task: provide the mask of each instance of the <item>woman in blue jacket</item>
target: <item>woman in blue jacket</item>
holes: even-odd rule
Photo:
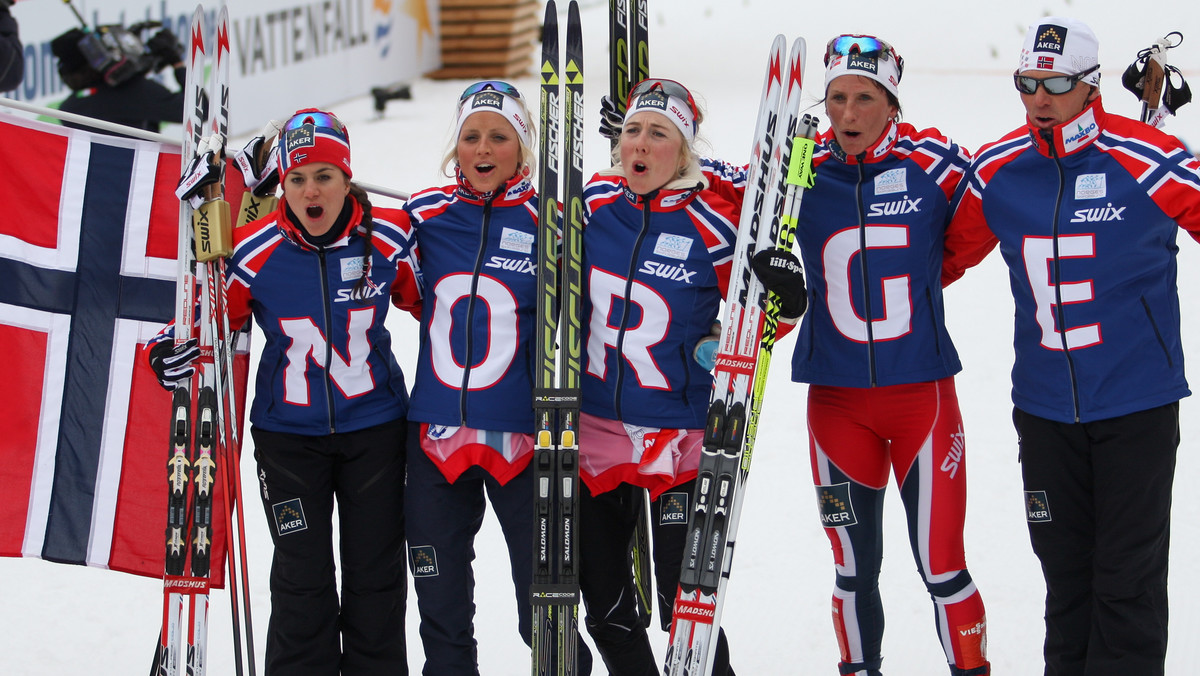
[[[837,574],[833,598],[833,622],[841,654],[841,675],[879,676],[884,617],[878,582],[882,558],[883,506],[889,471],[894,473],[907,514],[909,541],[920,572],[934,603],[937,633],[953,676],[987,674],[985,607],[966,568],[963,539],[966,499],[965,443],[953,376],[962,368],[945,326],[940,279],[944,233],[949,216],[948,202],[968,164],[968,154],[933,128],[921,131],[899,120],[898,86],[904,62],[890,45],[872,36],[841,35],[827,43],[824,104],[832,128],[821,137],[814,157],[815,185],[805,195],[796,235],[808,275],[807,298],[800,297],[800,269],[778,264],[790,255],[773,250],[757,253],[752,264],[766,285],[794,306],[807,307],[792,361],[793,381],[810,383],[807,414],[811,460],[821,522],[832,544]]]
[[[421,616],[420,632],[426,657],[424,673],[429,676],[473,676],[479,673],[473,629],[474,604],[473,541],[483,521],[486,496],[505,534],[517,606],[518,632],[527,645],[531,642],[532,618],[529,594],[533,568],[532,357],[537,290],[535,268],[539,205],[531,179],[534,163],[532,118],[519,91],[507,82],[485,81],[467,87],[457,104],[454,139],[444,161],[456,183],[415,193],[403,208],[414,239],[415,292],[400,305],[421,318],[422,337],[409,417],[419,424],[419,450],[409,453],[406,507],[410,562]],[[590,674],[590,653],[580,645],[579,674]]]
[[[660,672],[637,608],[627,550],[646,490],[650,490],[654,567],[663,630],[669,629],[681,568],[688,510],[698,468],[706,413],[712,389],[711,360],[696,355],[698,345],[713,341],[712,330],[729,281],[745,171],[698,157],[693,148],[702,113],[686,88],[670,80],[650,79],[633,87],[614,156],[618,164],[594,177],[585,189],[584,272],[587,291],[584,305],[586,364],[582,379],[582,413],[580,421],[581,527],[581,587],[587,611],[586,625],[610,672],[624,676],[652,676]],[[729,674],[727,641],[721,633],[712,674]]]
[[[351,183],[349,132],[333,114],[308,108],[289,118],[278,135],[278,169],[284,196],[275,212],[236,230],[226,287],[230,325],[237,330],[252,316],[265,336],[249,415],[260,482],[260,494],[275,546],[270,576],[271,616],[267,632],[265,673],[271,676],[315,676],[407,674],[404,620],[407,586],[403,563],[404,528],[403,509],[407,395],[403,375],[394,357],[385,321],[391,299],[401,293],[399,269],[406,269],[402,212],[372,207],[364,191]],[[162,341],[150,351],[151,364],[165,385],[189,377],[190,369],[179,363],[197,354],[193,344]],[[337,505],[341,573],[340,592],[335,567],[333,527],[334,501]]]

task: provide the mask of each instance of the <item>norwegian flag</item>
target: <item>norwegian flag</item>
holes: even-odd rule
[[[1038,56],[1037,63],[1037,69],[1053,70],[1055,61],[1054,57],[1048,56]]]
[[[98,567],[161,578],[164,570],[170,396],[157,383],[139,348],[173,317],[179,204],[173,193],[180,170],[179,150],[148,141],[121,139],[0,114],[0,147],[4,148],[7,170],[0,184],[0,336],[0,353],[8,365],[0,400],[5,422],[0,440],[0,556],[21,556]],[[224,530],[213,532],[213,584],[223,585]],[[239,354],[237,385],[239,408],[244,399],[247,359]],[[225,510],[218,480],[214,525],[222,523]]]

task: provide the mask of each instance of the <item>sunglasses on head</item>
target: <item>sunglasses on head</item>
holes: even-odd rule
[[[893,47],[886,42],[873,36],[861,35],[841,35],[828,41],[823,65],[828,66],[831,59],[836,55],[844,56],[859,55],[864,57],[881,58],[890,58],[896,62],[900,76],[903,72],[903,60]]]
[[[521,95],[517,88],[507,82],[496,80],[488,80],[475,83],[467,87],[463,92],[459,100],[460,104],[468,100],[471,96],[484,91],[494,91],[511,97],[517,99],[522,99]]]
[[[1014,72],[1014,83],[1017,90],[1023,94],[1031,95],[1036,94],[1039,85],[1043,87],[1049,95],[1061,95],[1073,90],[1077,83],[1082,79],[1098,69],[1098,64],[1077,74],[1068,76],[1055,76],[1041,79]]]
[[[681,84],[673,80],[657,78],[648,78],[637,83],[631,89],[627,101],[627,109],[640,96],[655,91],[659,91],[669,97],[673,97],[686,102],[689,107],[694,119],[699,117],[698,108],[689,90]],[[698,128],[698,122],[695,126]]]
[[[320,128],[329,128],[348,141],[348,132],[344,126],[337,117],[330,113],[318,111],[304,111],[294,115],[285,125],[284,132],[300,128],[307,124]]]

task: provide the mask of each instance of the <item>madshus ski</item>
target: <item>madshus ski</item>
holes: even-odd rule
[[[212,568],[214,490],[219,479],[223,481],[224,517],[233,514],[231,491],[240,499],[240,487],[235,476],[238,441],[238,409],[235,398],[233,370],[236,336],[229,331],[224,292],[224,258],[233,252],[229,207],[224,198],[224,146],[228,128],[230,43],[228,11],[225,5],[218,11],[212,33],[207,30],[204,8],[197,6],[192,19],[185,93],[182,174],[186,177],[194,159],[210,153],[216,163],[214,181],[204,187],[196,200],[181,200],[176,309],[174,328],[176,344],[198,337],[200,351],[196,376],[173,391],[168,476],[169,485],[163,622],[153,671],[160,676],[177,676],[184,667],[188,676],[203,676],[207,671],[208,602]],[[242,674],[241,631],[236,598],[231,598],[236,674]],[[232,528],[225,527],[231,596],[236,596],[237,582]],[[254,673],[253,649],[250,634],[248,591],[243,585],[250,673]],[[187,616],[185,665],[179,658],[186,604]],[[245,558],[242,554],[242,578],[245,585]],[[218,475],[218,463],[229,466]]]
[[[568,11],[564,62],[560,66],[558,16],[555,0],[548,0],[542,38],[540,101],[540,152],[538,256],[537,281],[539,290],[533,402],[535,417],[534,477],[535,481],[532,602],[532,675],[537,676],[572,676],[577,673],[577,633],[579,600],[578,519],[579,502],[578,429],[580,398],[582,283],[582,200],[583,86],[582,35],[577,2],[571,0]],[[559,249],[559,187],[564,205],[561,221],[561,257]]]
[[[756,251],[775,246],[790,250],[794,239],[795,224],[804,188],[811,184],[811,154],[817,123],[809,114],[798,120],[805,56],[805,39],[796,38],[786,61],[786,39],[780,34],[772,44],[755,133],[714,376],[714,384],[684,554],[664,670],[665,676],[704,676],[711,675],[725,593],[730,575],[737,531],[769,364],[775,340],[779,311],[777,298],[765,290],[747,263]]]

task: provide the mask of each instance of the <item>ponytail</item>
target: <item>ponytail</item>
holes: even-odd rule
[[[369,281],[373,247],[373,236],[374,224],[372,214],[372,207],[367,192],[361,187],[351,182],[349,195],[355,199],[360,205],[362,210],[362,218],[359,226],[363,229],[364,241],[364,252],[362,262],[362,269],[360,278],[355,285],[352,292],[352,297],[357,299],[360,304],[369,304],[365,294],[365,288]]]

